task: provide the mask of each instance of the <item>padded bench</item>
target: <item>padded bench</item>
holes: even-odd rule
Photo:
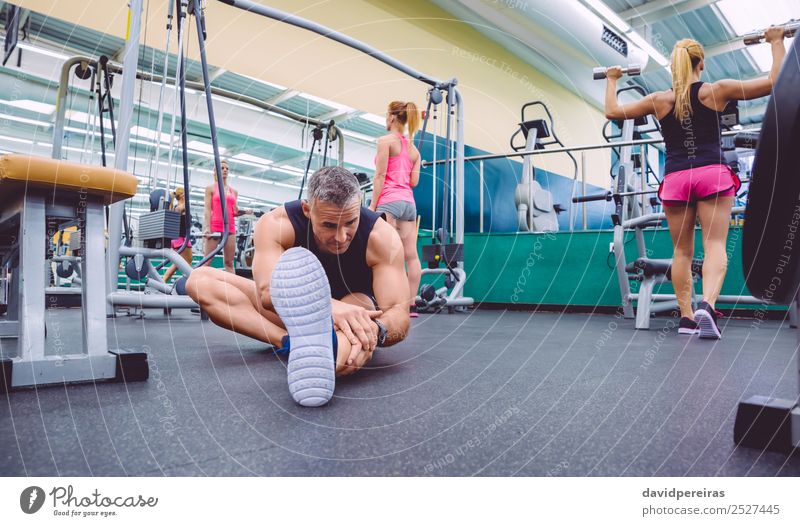
[[[120,170],[25,155],[4,155],[0,159],[0,264],[11,268],[7,316],[0,318],[0,338],[18,338],[17,356],[0,356],[0,392],[16,387],[58,383],[118,379],[122,376],[121,365],[125,363],[127,380],[147,378],[146,355],[108,350],[106,325],[105,258],[105,221],[104,206],[133,197],[137,191],[138,181],[136,177]],[[47,231],[48,224],[76,219],[81,233],[82,309],[83,353],[68,355],[45,355],[45,289]]]

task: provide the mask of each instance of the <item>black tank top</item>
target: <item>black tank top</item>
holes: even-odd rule
[[[359,224],[351,243],[346,252],[338,255],[321,251],[317,245],[309,219],[304,215],[301,206],[301,201],[296,200],[283,204],[286,212],[293,226],[295,234],[295,247],[303,247],[313,253],[320,261],[325,271],[330,284],[332,298],[339,299],[353,292],[360,292],[373,297],[372,281],[373,277],[371,268],[367,265],[366,256],[369,237],[375,223],[381,216],[362,206],[360,212]]]
[[[690,85],[690,100],[692,112],[678,122],[671,110],[660,122],[666,147],[665,174],[688,169],[717,164],[724,164],[724,159],[721,147],[721,140],[720,113],[702,104],[699,99],[699,91],[704,82],[698,81]]]

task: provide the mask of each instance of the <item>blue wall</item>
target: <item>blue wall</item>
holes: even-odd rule
[[[514,192],[522,177],[522,162],[506,159],[484,160],[484,232],[517,232],[517,213],[514,201]],[[479,232],[480,210],[479,177],[479,162],[466,162],[465,167],[465,232]],[[573,182],[573,174],[560,175],[540,169],[536,169],[536,180],[553,194],[554,201],[568,210],[572,205],[571,201]],[[422,216],[420,227],[431,230],[432,204],[432,182],[433,166],[421,169],[420,180],[414,191],[418,214]],[[613,203],[602,201],[587,203],[588,228],[593,229],[611,228],[610,214],[613,210]],[[439,182],[436,207],[437,223],[441,224],[441,200],[444,165],[436,165],[436,171]],[[433,160],[433,135],[425,133],[420,149],[423,159]],[[569,230],[569,210],[559,215],[560,230]],[[443,159],[445,155],[444,139],[437,137],[436,159]],[[465,156],[482,155],[490,153],[473,147],[465,146]],[[577,210],[574,218],[575,228],[581,229],[582,221],[580,205],[575,205]],[[587,194],[602,193],[609,189],[587,184]],[[415,143],[419,146],[421,137],[417,136]],[[579,182],[576,193],[581,194]]]

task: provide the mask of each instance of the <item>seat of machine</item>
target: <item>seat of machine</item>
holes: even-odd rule
[[[88,194],[103,198],[105,204],[110,204],[133,197],[136,193],[139,181],[135,176],[120,170],[99,166],[89,165],[28,155],[9,154],[0,156],[0,185],[4,188],[0,195],[9,195],[5,190],[13,186],[23,186],[27,189],[34,187],[46,190],[70,191],[77,192],[84,191]]]
[[[625,270],[630,273],[636,273],[641,272],[648,277],[661,274],[664,275],[670,270],[672,261],[671,259],[661,259],[639,258],[637,260],[627,265]]]
[[[626,266],[625,270],[629,273],[642,273],[646,277],[650,277],[660,275],[665,275],[667,279],[671,279],[671,269],[672,259],[667,259],[639,258]],[[692,259],[692,274],[702,275],[702,269],[703,259]]]

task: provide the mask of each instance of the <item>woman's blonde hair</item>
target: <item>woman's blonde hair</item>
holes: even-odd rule
[[[180,200],[180,199],[184,198],[185,192],[183,187],[177,187],[174,192],[174,196],[176,200]]]
[[[692,39],[684,39],[677,42],[673,49],[671,57],[671,68],[673,87],[675,97],[674,116],[679,121],[692,113],[690,98],[690,90],[692,74],[697,65],[704,59],[704,50],[700,43]]]
[[[412,140],[414,135],[419,128],[420,115],[416,105],[412,102],[393,101],[389,105],[388,110],[390,114],[396,116],[400,123],[408,126],[408,135]]]

